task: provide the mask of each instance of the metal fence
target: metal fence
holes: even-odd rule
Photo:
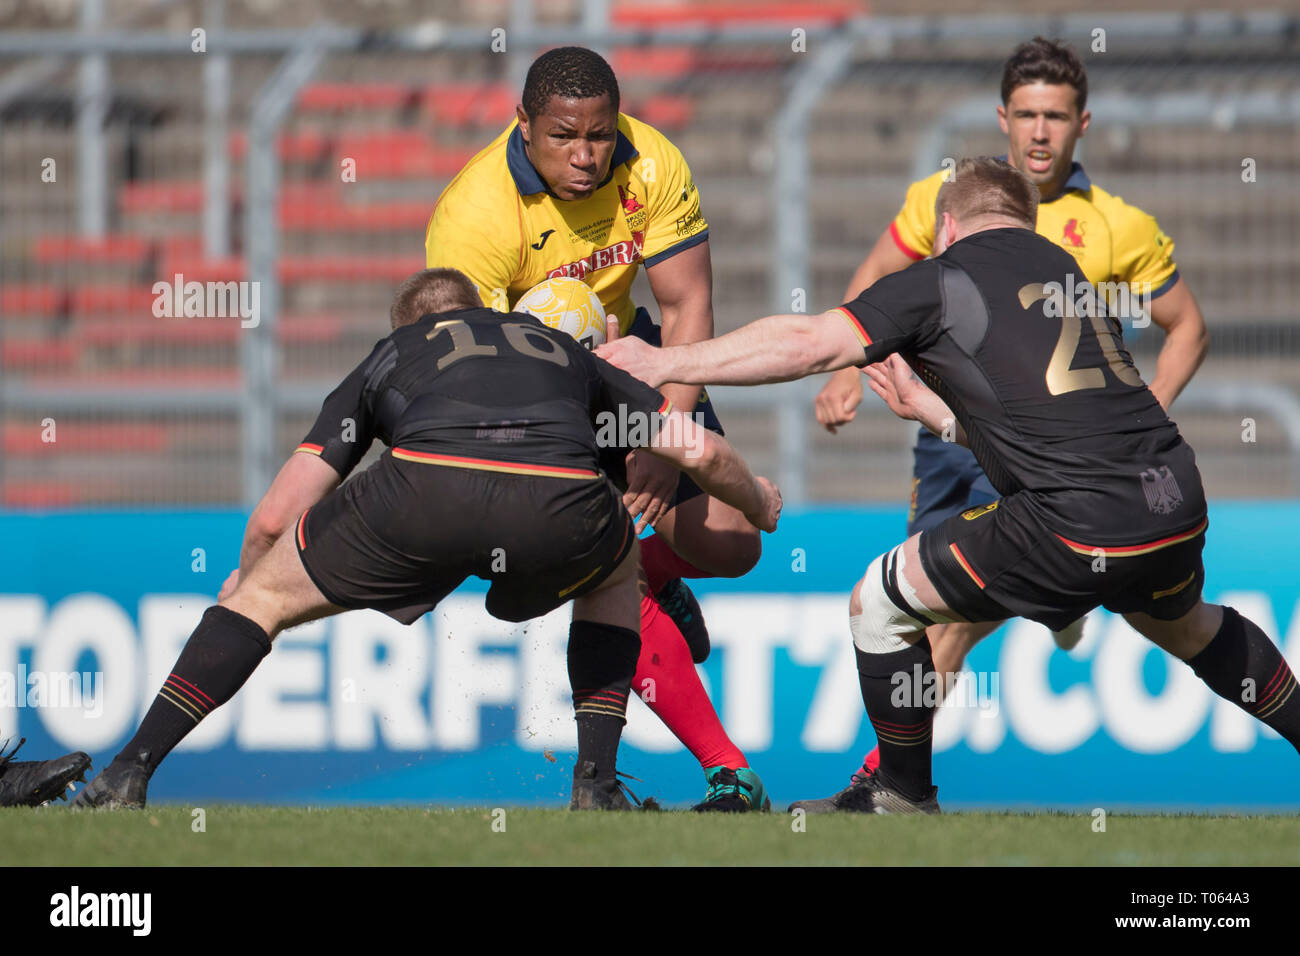
[[[202,4],[194,29],[120,30],[91,2],[82,32],[12,31],[0,35],[0,178],[0,504],[15,508],[109,503],[228,504],[253,502],[307,427],[321,398],[384,331],[391,288],[422,264],[423,225],[445,182],[511,119],[522,71],[539,47],[582,42],[606,52],[621,80],[626,110],[663,129],[691,162],[710,224],[718,332],[767,313],[837,305],[851,273],[897,210],[908,183],[948,156],[1005,151],[993,115],[1001,62],[1012,45],[1039,31],[1073,41],[1089,66],[1095,119],[1082,156],[1094,180],[1155,215],[1177,243],[1179,265],[1214,330],[1213,354],[1174,414],[1197,449],[1212,496],[1294,496],[1300,488],[1296,298],[1300,193],[1285,186],[1296,177],[1300,81],[1294,69],[1298,18],[1274,13],[1072,17],[896,17],[645,27],[598,3],[568,11],[573,23],[553,23],[515,2],[507,26],[433,24],[390,30],[319,23],[296,30],[249,30],[221,3]],[[898,500],[908,491],[910,430],[869,399],[855,423],[831,437],[814,424],[811,383],[716,393],[730,437],[794,501]],[[186,315],[185,281],[256,293],[257,321],[212,314],[207,301]],[[1159,336],[1148,332],[1133,347],[1149,373]],[[1105,52],[1092,52],[1098,27],[1106,31]]]

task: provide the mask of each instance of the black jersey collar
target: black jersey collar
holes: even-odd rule
[[[552,194],[528,158],[525,149],[520,128],[517,124],[508,137],[506,157],[509,171],[520,194],[526,196],[541,193]],[[622,131],[618,129],[615,149],[611,160],[609,173],[596,189],[601,188],[611,180],[616,167],[638,156],[638,151]]]

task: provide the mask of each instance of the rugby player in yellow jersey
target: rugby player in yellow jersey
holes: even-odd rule
[[[1072,253],[1090,284],[1124,283],[1132,301],[1147,305],[1150,320],[1166,334],[1150,389],[1166,411],[1193,375],[1208,351],[1208,334],[1202,314],[1173,260],[1174,244],[1150,215],[1092,183],[1080,164],[1073,161],[1074,147],[1089,127],[1086,72],[1074,52],[1063,45],[1038,37],[1017,47],[1004,65],[998,121],[1008,140],[1007,160],[1040,189],[1036,232]],[[989,504],[999,497],[968,449],[921,429],[915,449],[908,535],[932,529],[955,513]],[[852,277],[843,300],[850,301],[881,278],[936,253],[935,199],[950,171],[945,169],[909,186],[903,207]],[[1002,623],[936,625],[928,629],[936,672],[950,676],[959,672],[970,649]],[[831,432],[852,420],[862,397],[862,373],[854,367],[835,373],[816,398],[816,419]],[[1053,636],[1068,650],[1082,637],[1082,621]],[[839,810],[835,797],[794,804],[810,812]],[[878,764],[878,748],[867,755],[855,783],[871,773]],[[1145,324],[1149,319],[1128,315],[1119,319]]]
[[[548,277],[574,276],[592,286],[619,332],[672,346],[713,337],[708,229],[691,173],[679,150],[657,130],[619,111],[619,90],[613,70],[597,53],[580,47],[564,47],[543,53],[530,67],[515,121],[469,162],[438,198],[426,232],[426,266],[456,268],[470,277],[486,305],[506,311],[530,288]],[[642,651],[633,688],[702,764],[710,788],[698,810],[760,810],[768,801],[761,782],[722,727],[693,666],[708,655],[708,639],[698,606],[681,577],[737,577],[752,569],[760,554],[759,533],[739,511],[709,496],[681,472],[639,451],[625,454],[613,448],[602,464],[616,481],[626,480],[625,502],[640,531],[652,526],[656,533],[642,541],[642,565],[650,593],[642,607]],[[722,433],[707,397],[697,386],[669,386],[663,393],[678,410],[694,410],[698,421]],[[629,294],[637,269],[643,265],[660,310],[661,326]]]

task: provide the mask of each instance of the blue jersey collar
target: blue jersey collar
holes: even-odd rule
[[[1059,198],[1069,191],[1088,192],[1091,188],[1090,179],[1079,162],[1073,162],[1070,174],[1062,186],[1060,192],[1052,201]]]
[[[520,194],[524,196],[550,192],[526,154],[521,129],[516,125],[508,137],[506,157],[509,171]],[[620,129],[617,133],[616,145],[610,165],[610,172],[597,188],[601,188],[611,180],[615,169],[620,165],[629,161],[638,155],[638,151]]]
[[[1053,202],[1060,198],[1070,191],[1088,192],[1091,188],[1091,181],[1080,163],[1073,161],[1070,174],[1064,182],[1058,195],[1048,202]],[[1004,154],[995,158],[1006,161],[1008,155]]]

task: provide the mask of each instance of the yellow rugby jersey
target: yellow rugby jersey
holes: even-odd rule
[[[617,139],[607,180],[587,199],[558,201],[549,191],[527,157],[516,121],[468,163],[440,195],[426,230],[426,267],[458,268],[475,283],[486,306],[507,312],[529,288],[549,277],[568,276],[582,279],[596,292],[608,314],[617,316],[622,333],[631,325],[636,310],[629,293],[639,264],[649,267],[708,239],[708,226],[701,213],[698,192],[681,152],[657,130],[631,117],[619,113]]]
[[[1137,283],[1138,292],[1145,292],[1147,282],[1152,299],[1173,288],[1179,277],[1173,258],[1174,244],[1149,214],[1092,184],[1081,165],[1076,162],[1057,199],[1039,204],[1036,232],[1071,252],[1090,283],[1117,282]],[[888,229],[896,245],[911,258],[920,260],[932,253],[935,228],[935,200],[947,170],[942,170],[910,185],[902,208]]]

